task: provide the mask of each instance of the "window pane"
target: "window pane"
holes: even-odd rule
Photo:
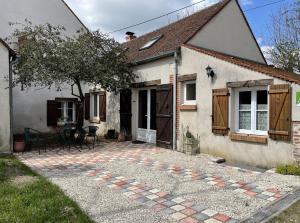
[[[239,95],[239,129],[242,129],[251,130],[251,91],[247,91],[245,92],[240,92]]]
[[[94,117],[98,117],[98,95],[95,94],[94,97]]]
[[[194,83],[190,84],[186,84],[186,100],[196,100],[196,84]]]
[[[257,114],[256,112],[257,117],[257,121],[256,122],[257,130],[263,131],[267,131],[268,129],[268,94],[266,90],[262,91],[257,91]]]
[[[63,115],[64,117],[63,106],[63,102],[60,102],[58,108],[58,117],[59,119],[63,119],[64,118]]]
[[[251,91],[246,91],[244,92],[240,92],[239,95],[239,109],[241,110],[245,110],[250,111],[251,109]]]
[[[68,102],[67,105],[67,111],[68,121],[73,121],[73,102]]]

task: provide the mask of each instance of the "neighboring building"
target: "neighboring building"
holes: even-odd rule
[[[44,132],[49,131],[57,126],[57,121],[63,117],[71,122],[75,122],[76,118],[77,108],[76,103],[78,99],[71,95],[71,86],[64,86],[61,91],[33,88],[28,88],[21,92],[21,86],[16,86],[13,91],[13,107],[14,133],[22,133],[25,127],[32,128]],[[77,31],[83,29],[88,30],[84,25],[72,11],[63,0],[28,0],[24,1],[17,0],[3,1],[0,8],[0,37],[5,38],[11,35],[14,30],[17,26],[10,26],[9,22],[20,23],[25,23],[25,18],[35,24],[43,24],[48,23],[52,25],[58,25],[66,27],[66,34],[70,36],[76,35]],[[106,122],[106,97],[108,102],[116,97],[109,93],[105,94],[100,90],[93,90],[87,86],[83,86],[83,90],[87,95],[91,95],[90,99],[91,103],[88,103],[91,107],[88,112],[91,115],[86,115],[86,125],[96,125],[100,127],[99,132],[103,133],[110,129],[118,129],[119,125],[115,120],[119,120],[118,118],[112,119],[110,123]],[[118,116],[118,108],[112,108],[107,108],[111,118],[114,114]],[[74,89],[76,94],[76,89]]]
[[[292,131],[292,127],[299,128],[300,114],[300,107],[296,106],[296,92],[300,91],[300,76],[268,66],[240,7],[236,0],[225,0],[167,26],[137,38],[129,31],[128,41],[124,45],[128,50],[129,60],[135,64],[134,70],[138,77],[131,90],[132,94],[127,92],[121,94],[120,113],[121,129],[131,133],[133,139],[147,142],[156,143],[161,146],[182,150],[183,136],[188,128],[194,136],[200,136],[200,151],[206,153],[224,157],[229,160],[242,162],[260,166],[273,166],[279,163],[289,163],[298,159],[298,152],[293,142],[297,142],[300,131]]]
[[[10,98],[9,83],[8,79],[10,70],[10,62],[15,56],[15,54],[13,50],[0,38],[0,124],[0,153],[9,153],[10,151],[10,144],[11,146],[10,138],[11,134],[10,113]]]

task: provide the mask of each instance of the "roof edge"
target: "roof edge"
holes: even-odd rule
[[[90,31],[89,30],[87,27],[75,13],[65,1],[66,0],[61,0],[61,1],[67,8],[75,17],[79,22],[86,30],[86,31]]]
[[[0,38],[0,43],[2,43],[8,50],[10,54],[14,56],[18,54],[4,41],[4,40]]]
[[[256,38],[250,25],[241,7],[239,2],[237,1],[239,0],[234,0],[236,3],[240,11],[240,12],[242,15],[246,24],[247,25],[252,36],[257,46],[262,57],[265,62],[265,64],[268,64],[266,59],[258,43]]]
[[[145,59],[133,61],[132,63],[134,66],[144,64],[155,61],[161,59],[168,57],[170,57],[174,55],[175,51],[167,51],[169,52],[165,52],[155,56],[146,58]]]
[[[194,32],[184,43],[185,44],[187,43],[200,31],[216,16],[229,4],[229,2],[233,1],[231,0],[222,0],[224,1],[228,1],[226,2],[225,2],[223,6],[218,9],[218,11],[216,11],[216,13],[210,17],[206,23],[205,23]],[[216,4],[220,4],[221,2],[214,4],[206,8],[207,10],[207,8],[215,6]]]
[[[236,65],[255,72],[263,73],[263,74],[271,76],[271,77],[280,79],[284,80],[288,82],[295,83],[300,85],[300,75],[292,72],[286,71],[282,69],[274,67],[275,68],[271,68],[269,65],[261,63],[247,59],[227,54],[226,54],[212,50],[201,47],[196,46],[189,44],[183,44],[182,47],[188,48],[188,49],[196,51],[196,52],[204,54],[229,63]],[[240,64],[236,62],[231,61],[221,58],[222,57],[227,57],[234,60],[238,60],[248,62],[259,65],[259,66],[263,66],[269,69],[274,69],[274,71],[282,72],[286,73],[281,76],[279,75],[281,74],[272,74],[269,72],[259,70],[254,68],[252,69],[245,65]]]

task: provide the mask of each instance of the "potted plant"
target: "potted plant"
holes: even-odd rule
[[[24,152],[25,150],[25,145],[26,147],[24,136],[22,134],[18,134],[14,136],[14,152],[20,153],[18,152]]]

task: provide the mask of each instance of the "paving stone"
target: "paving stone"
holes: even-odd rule
[[[176,211],[170,208],[166,208],[162,210],[163,213],[167,215],[170,215],[176,212]]]
[[[208,207],[204,205],[195,205],[191,207],[191,208],[197,212],[201,212],[207,209]]]
[[[189,216],[190,216],[196,213],[196,211],[190,208],[187,208],[183,210],[180,212],[186,215]]]
[[[203,221],[209,219],[210,217],[206,215],[201,213],[198,213],[192,216],[192,217],[198,220],[199,221]]]
[[[178,221],[187,217],[187,216],[179,212],[176,212],[172,214],[171,217],[176,220]]]
[[[185,207],[181,205],[175,205],[169,208],[176,210],[174,211],[180,211],[185,209]]]
[[[231,217],[226,216],[228,215],[220,214],[216,214],[213,218],[219,221],[224,222],[228,221],[230,218]]]
[[[185,199],[178,197],[174,199],[171,200],[174,202],[178,204],[179,204],[185,201]]]
[[[188,217],[186,218],[181,220],[180,223],[198,223],[199,221],[194,218],[190,217]]]
[[[210,209],[207,209],[201,212],[201,213],[205,214],[210,217],[215,216],[213,215],[219,214],[215,211]]]

